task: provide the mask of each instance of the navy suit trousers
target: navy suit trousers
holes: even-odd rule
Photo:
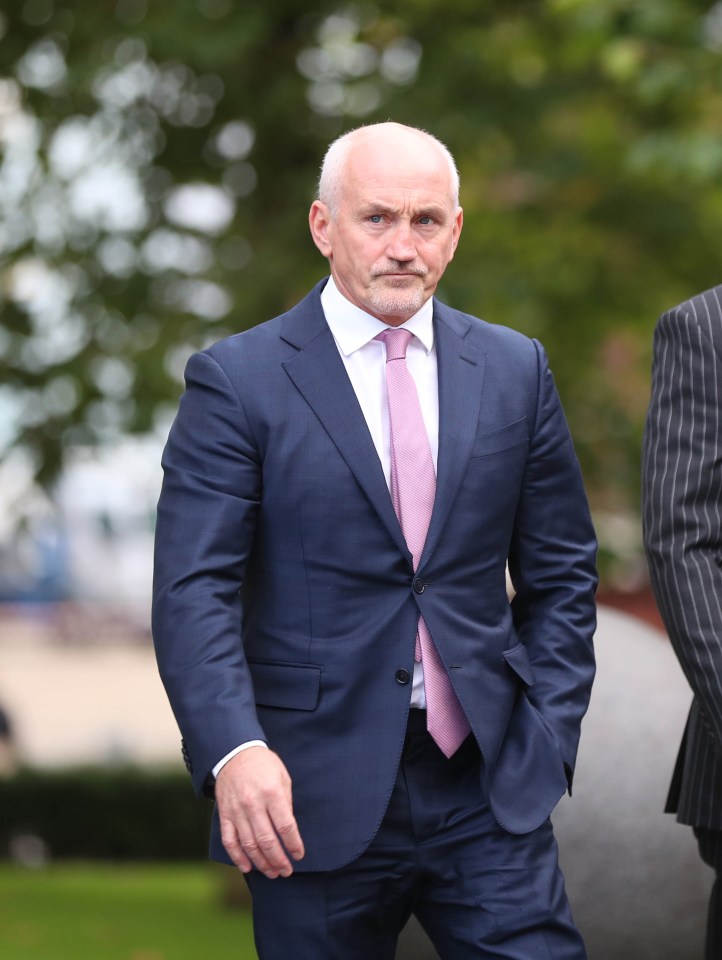
[[[471,735],[451,759],[445,757],[425,730],[425,712],[412,710],[397,780],[382,825],[365,853],[343,869],[320,873],[294,873],[291,877],[271,880],[256,872],[246,876],[252,894],[256,949],[262,960],[394,960],[398,935],[412,913],[417,917],[443,960],[470,960],[474,958],[505,958],[509,960],[585,960],[583,941],[573,922],[557,860],[557,850],[550,820],[531,833],[513,836],[497,825],[482,794],[479,750]]]

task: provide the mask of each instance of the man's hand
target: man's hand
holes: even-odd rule
[[[236,755],[221,768],[216,781],[215,794],[219,812],[222,842],[233,862],[245,874],[254,866],[269,878],[292,875],[293,867],[288,854],[296,861],[304,857],[305,849],[293,814],[290,776],[277,754],[262,746],[248,747]]]

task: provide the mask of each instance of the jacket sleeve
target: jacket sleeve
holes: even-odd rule
[[[672,644],[718,747],[722,747],[722,365],[719,350],[722,319],[713,292],[663,314],[655,330],[651,399],[646,422],[643,449],[643,534],[653,591]]]
[[[595,590],[597,585],[595,537],[580,469],[563,410],[543,348],[535,341],[537,356],[537,391],[534,416],[530,426],[530,444],[509,557],[509,571],[514,590],[512,609],[517,634],[527,650],[536,679],[527,694],[558,741],[570,789],[583,717],[587,709],[595,670],[593,640],[596,624]]]
[[[242,741],[265,738],[256,715],[252,684],[241,641],[242,611],[240,592],[252,543],[261,490],[261,472],[258,453],[244,409],[223,368],[206,353],[193,355],[186,368],[186,388],[163,455],[164,480],[158,506],[154,572],[152,629],[159,670],[183,738],[184,757],[198,793],[212,792],[212,767]]]

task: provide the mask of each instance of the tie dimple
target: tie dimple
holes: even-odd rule
[[[387,329],[375,338],[386,344],[386,373],[391,439],[391,484],[394,507],[412,557],[414,571],[418,567],[432,513],[436,489],[436,479],[431,450],[415,383],[406,364],[406,350],[413,335],[408,329]],[[415,658],[423,663],[427,713],[427,725],[429,732],[447,757],[453,754],[469,733],[470,728],[425,622],[421,615],[418,621]]]

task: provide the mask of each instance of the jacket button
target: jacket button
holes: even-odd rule
[[[405,669],[398,669],[395,674],[395,680],[401,685],[405,685],[409,683],[410,677],[409,671]]]
[[[418,594],[422,594],[425,589],[425,583],[421,579],[417,578],[413,582],[413,590]]]

